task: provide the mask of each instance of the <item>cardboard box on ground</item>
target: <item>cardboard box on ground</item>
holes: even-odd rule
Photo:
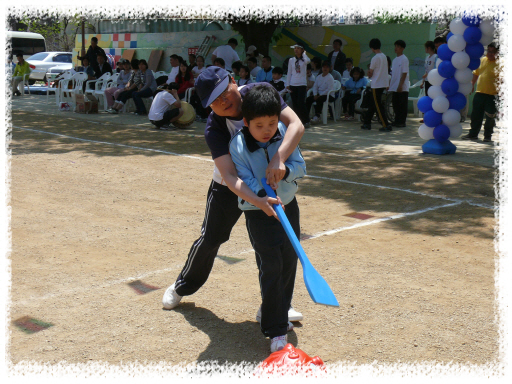
[[[75,97],[76,107],[75,112],[80,113],[98,113],[98,99],[94,96],[90,94],[77,94]]]

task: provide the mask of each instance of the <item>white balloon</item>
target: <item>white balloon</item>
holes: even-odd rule
[[[443,60],[439,58],[437,58],[436,63],[436,68],[438,68],[440,64]]]
[[[458,92],[462,93],[464,95],[469,95],[469,94],[473,88],[473,86],[471,82],[467,83],[459,83],[459,85]],[[429,90],[430,92],[430,89]]]
[[[434,139],[433,133],[434,129],[429,127],[424,124],[423,124],[419,127],[418,132],[419,136],[423,139],[425,140],[429,140]]]
[[[454,138],[459,137],[462,133],[463,129],[461,124],[459,123],[452,126],[448,126],[448,127],[450,131],[450,138]]]
[[[491,20],[489,19],[484,19],[486,20],[482,20],[479,26],[480,30],[481,30],[483,35],[493,35],[495,30],[495,28],[492,24]]]
[[[494,38],[494,36],[492,35],[482,35],[482,37],[479,42],[485,47],[489,45],[489,44],[493,42]]]
[[[436,68],[433,68],[428,74],[427,79],[430,84],[434,86],[440,86],[445,79],[445,78],[441,76]]]
[[[463,35],[463,34],[465,30],[468,26],[467,26],[462,22],[461,18],[456,18],[452,20],[449,25],[450,31],[454,34]]]
[[[462,51],[465,47],[466,46],[466,42],[463,36],[461,35],[454,34],[449,38],[448,43],[447,43],[450,50],[454,52],[458,52]]]
[[[454,125],[460,122],[460,120],[461,116],[459,111],[452,109],[448,109],[447,111],[443,113],[442,120],[443,124],[449,127]]]
[[[434,100],[437,97],[442,96],[446,96],[446,94],[442,91],[441,86],[436,86],[432,85],[428,90],[428,96],[432,99]]]
[[[467,67],[468,66],[470,62],[470,58],[468,54],[464,52],[457,52],[451,57],[451,62],[454,67],[458,69],[462,69]]]
[[[449,103],[448,99],[444,96],[439,96],[435,98],[434,98],[432,102],[432,106],[433,110],[439,113],[443,113],[447,111],[449,108]]]
[[[457,81],[458,81],[460,87],[460,84],[467,83],[471,81],[473,77],[473,74],[471,69],[466,67],[466,68],[461,69],[457,69],[454,76]]]

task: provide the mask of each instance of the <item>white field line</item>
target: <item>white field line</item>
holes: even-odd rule
[[[82,287],[73,289],[61,290],[57,293],[53,293],[38,297],[33,297],[20,301],[12,302],[11,306],[15,308],[18,307],[28,305],[33,302],[47,300],[56,297],[61,297],[72,296],[84,292],[88,292],[95,290],[104,289],[115,285],[124,284],[150,276],[173,271],[179,271],[183,268],[183,264],[176,264],[172,267],[143,273],[135,276],[122,279],[112,280],[95,284],[87,287]],[[362,227],[376,224],[390,220],[421,214],[430,211],[457,205],[464,203],[461,201],[452,203],[428,208],[411,212],[397,214],[395,215],[377,219],[367,222],[362,222],[354,225],[338,228],[328,231],[321,232],[313,235],[305,240],[312,240],[324,236],[329,236],[343,231],[355,229]],[[253,253],[255,251],[251,248],[230,255],[229,257],[234,257],[249,253]]]
[[[52,135],[75,140],[101,144],[124,147],[138,150],[149,151],[166,154],[183,157],[209,162],[213,162],[213,160],[208,158],[195,156],[185,155],[177,153],[149,148],[133,146],[124,144],[93,140],[81,138],[55,133],[39,130],[14,126],[14,128],[40,133]],[[494,209],[494,207],[486,204],[474,203],[468,200],[461,200],[449,198],[443,196],[433,195],[421,192],[405,189],[358,182],[354,181],[310,175],[306,175],[306,177],[325,180],[345,183],[392,190],[420,195],[422,196],[456,202],[461,202],[463,201],[471,205],[490,209]]]

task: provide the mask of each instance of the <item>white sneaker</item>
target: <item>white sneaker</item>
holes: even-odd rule
[[[166,291],[163,296],[162,303],[164,308],[167,309],[172,309],[178,305],[182,298],[182,296],[178,295],[175,290],[175,283],[169,287]]]
[[[292,307],[291,306],[288,312],[288,320],[292,322],[296,322],[304,320],[303,319],[303,314],[297,311]]]
[[[287,342],[287,335],[283,335],[285,336],[278,336],[271,339],[271,343],[270,348],[271,353],[281,350],[286,346]]]

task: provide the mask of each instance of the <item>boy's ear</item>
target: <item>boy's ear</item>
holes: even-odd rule
[[[249,126],[248,122],[244,116],[243,118],[244,126],[248,126],[247,127]]]

